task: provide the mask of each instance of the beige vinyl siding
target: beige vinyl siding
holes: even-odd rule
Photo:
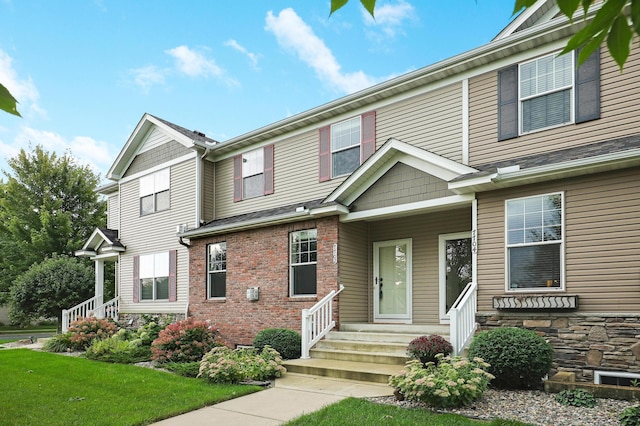
[[[162,130],[154,125],[148,132],[143,141],[140,148],[139,153],[142,153],[162,146],[171,141],[172,138],[166,133]]]
[[[319,182],[318,159],[318,128],[278,142],[274,148],[274,194],[249,199],[238,202],[233,202],[233,158],[229,158],[216,163],[216,173],[215,186],[216,200],[215,205],[216,219],[288,205],[296,203],[324,198],[343,181],[345,177],[335,179],[325,182]]]
[[[354,201],[350,207],[350,211],[361,211],[439,198],[454,195],[448,188],[447,182],[402,163],[397,163],[390,170]]]
[[[616,138],[638,133],[637,125],[640,114],[640,104],[636,101],[640,95],[640,50],[633,48],[622,73],[603,47],[601,54],[601,119],[575,125],[571,124],[532,133],[504,141],[497,141],[497,71],[493,71],[471,79],[469,83],[469,144],[470,166],[478,165],[546,152],[550,149],[562,149]]]
[[[127,250],[120,258],[120,281],[121,311],[127,313],[153,313],[184,313],[188,303],[188,249],[178,243],[176,235],[176,225],[185,223],[194,228],[195,212],[195,158],[171,167],[170,209],[143,216],[140,216],[139,205],[139,180],[137,179],[121,184],[120,188],[121,204],[121,239]],[[138,255],[164,252],[177,249],[177,302],[158,301],[133,303],[133,256]]]
[[[202,186],[203,194],[203,220],[208,222],[214,219],[215,189],[215,163],[208,161],[203,161],[203,182]]]
[[[390,138],[395,138],[455,161],[462,162],[462,84],[458,82],[454,84],[390,104],[381,108],[376,111],[376,138],[378,147]]]
[[[396,219],[374,222],[370,224],[371,245],[377,241],[384,241],[408,238],[412,238],[413,260],[413,324],[439,324],[439,235],[453,233],[470,231],[471,227],[471,208],[466,208]]]
[[[371,276],[370,260],[371,250],[368,241],[367,223],[359,222],[360,223],[339,224],[339,247],[338,251],[339,257],[338,262],[339,282],[346,287],[339,297],[340,323],[354,322],[368,322],[371,315],[370,309],[372,296],[370,288]]]
[[[580,312],[637,312],[640,301],[640,222],[638,216],[640,185],[640,169],[635,168],[525,187],[498,191],[478,195],[478,277],[479,291],[478,312],[492,311],[491,296],[505,294],[504,203],[506,199],[560,191],[565,191],[565,280],[566,294],[579,295]]]
[[[120,210],[119,201],[119,195],[118,193],[111,195],[110,194],[107,200],[107,228],[115,230],[119,230],[119,208]]]

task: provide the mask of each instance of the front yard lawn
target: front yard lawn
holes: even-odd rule
[[[234,385],[212,385],[203,380],[182,377],[168,373],[130,365],[102,363],[81,358],[24,349],[0,350],[0,425],[142,425],[260,390],[258,386]]]

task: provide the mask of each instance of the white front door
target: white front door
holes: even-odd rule
[[[374,322],[388,322],[411,323],[412,317],[412,239],[407,239],[378,242],[373,243],[374,255],[374,279],[373,286]]]
[[[449,310],[467,284],[472,281],[472,265],[471,232],[464,232],[462,233],[439,235],[439,278],[440,306],[439,310],[441,323],[449,323]]]

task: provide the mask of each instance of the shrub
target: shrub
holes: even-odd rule
[[[71,333],[67,332],[68,333],[57,334],[53,336],[49,339],[43,344],[43,350],[49,352],[66,352],[72,348],[71,337]]]
[[[151,347],[152,355],[152,359],[160,363],[173,362],[187,362],[200,361],[205,354],[218,344],[215,341],[216,332],[203,321],[197,321],[192,318],[175,323],[169,325],[159,333],[158,337],[153,341]]]
[[[479,333],[474,339],[469,347],[469,357],[480,357],[490,364],[489,372],[495,376],[492,385],[499,388],[512,389],[527,389],[540,387],[542,379],[548,372],[552,365],[553,349],[549,343],[532,331],[519,328],[499,328]]]
[[[436,408],[459,407],[467,405],[481,397],[493,376],[485,370],[490,366],[478,357],[471,360],[460,357],[444,358],[442,354],[438,354],[439,364],[428,363],[426,369],[419,360],[408,361],[403,370],[389,379],[389,384],[406,399],[417,402],[423,402]]]
[[[571,390],[564,390],[560,392],[555,396],[555,400],[559,403],[563,405],[579,407],[593,407],[597,405],[597,401],[593,394],[589,392],[582,389],[575,389]]]
[[[453,352],[453,347],[450,342],[449,342],[439,335],[431,335],[427,336],[421,336],[414,339],[410,342],[407,348],[407,355],[411,357],[420,360],[424,365],[428,362],[432,362],[436,363],[437,358],[436,357],[437,354],[443,354],[445,357]]]
[[[623,410],[619,417],[620,422],[622,426],[640,426],[640,404],[635,406],[629,407]]]
[[[150,356],[148,348],[143,346],[140,339],[127,340],[127,335],[126,330],[122,329],[119,332],[106,339],[95,339],[88,348],[85,355],[89,359],[107,362],[120,363],[134,363],[148,360]]]
[[[93,317],[79,319],[71,323],[68,330],[71,334],[70,340],[73,349],[84,350],[89,347],[94,340],[107,338],[116,333],[117,327],[114,322],[106,319],[100,319]]]
[[[193,362],[179,363],[171,362],[163,364],[163,368],[181,376],[194,378],[198,376],[200,367],[200,361],[195,361]]]
[[[259,331],[254,339],[253,344],[256,349],[261,350],[266,346],[270,346],[278,352],[283,359],[298,359],[301,355],[301,338],[300,334],[292,330],[280,328],[269,328]]]
[[[282,365],[282,359],[276,350],[266,345],[260,352],[255,348],[243,348],[232,350],[224,345],[213,349],[203,357],[201,362],[198,376],[215,383],[236,383],[248,380],[264,380],[279,377],[287,370]]]

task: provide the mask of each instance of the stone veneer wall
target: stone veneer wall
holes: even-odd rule
[[[312,307],[319,300],[338,286],[338,265],[333,262],[333,246],[338,243],[338,221],[336,217],[316,219],[198,239],[191,238],[189,253],[189,315],[199,320],[211,321],[220,332],[220,337],[231,348],[241,345],[252,345],[255,335],[261,330],[267,328],[286,328],[301,332],[301,314],[303,309]],[[317,297],[289,297],[289,232],[317,228]],[[223,300],[207,299],[207,244],[226,241],[227,253],[226,296]],[[246,295],[247,287],[259,286],[259,301],[249,301]],[[333,300],[334,320],[338,321],[338,300]]]
[[[550,342],[554,349],[554,360],[550,376],[560,371],[574,372],[578,381],[593,382],[594,370],[640,373],[640,314],[604,314],[565,312],[548,313],[526,312],[499,312],[497,313],[478,313],[476,317],[480,331],[498,327],[519,327],[532,330]]]

